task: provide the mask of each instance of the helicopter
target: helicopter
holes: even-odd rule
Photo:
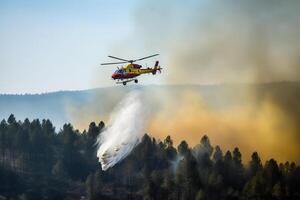
[[[120,62],[102,63],[101,65],[110,65],[121,64],[130,63],[119,68],[112,74],[111,78],[116,81],[117,84],[121,84],[125,85],[129,82],[133,81],[138,84],[138,80],[136,77],[141,75],[144,74],[148,74],[152,73],[154,76],[157,72],[157,71],[161,73],[161,69],[162,69],[159,65],[159,61],[156,61],[154,67],[152,68],[146,67],[148,68],[142,68],[142,65],[136,64],[135,63],[135,62],[150,58],[156,56],[160,55],[159,54],[156,54],[148,56],[142,58],[129,60],[112,56],[107,56],[110,58],[116,59],[121,61],[123,62]]]

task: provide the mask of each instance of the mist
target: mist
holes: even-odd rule
[[[97,141],[98,148],[97,152],[97,156],[101,164],[102,170],[106,170],[114,165],[126,157],[131,151],[141,140],[141,138],[145,132],[145,122],[147,114],[143,106],[142,101],[142,95],[141,91],[131,91],[129,94],[128,93],[111,114],[110,119],[107,126],[103,132],[98,136]]]

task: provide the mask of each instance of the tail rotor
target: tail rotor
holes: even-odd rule
[[[155,66],[154,66],[152,74],[155,75],[158,70],[160,74],[161,73],[161,69],[162,69],[159,65],[159,61],[156,61],[155,64]]]

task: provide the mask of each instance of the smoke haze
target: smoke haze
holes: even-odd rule
[[[258,151],[263,159],[273,157],[280,161],[293,160],[299,162],[300,149],[298,148],[300,140],[300,126],[299,122],[300,110],[299,100],[300,96],[300,83],[283,83],[257,84],[234,84],[203,86],[151,86],[138,88],[144,98],[137,98],[143,105],[143,109],[147,108],[147,120],[143,122],[145,126],[142,134],[148,133],[152,136],[162,140],[169,134],[172,138],[177,146],[182,140],[186,140],[191,146],[198,144],[201,138],[205,133],[210,138],[213,145],[219,145],[225,150],[232,150],[235,146],[239,147],[244,156],[245,161],[249,160],[253,151]],[[94,100],[89,102],[86,106],[72,113],[73,117],[71,121],[78,128],[83,129],[87,127],[91,121],[96,120],[109,119],[109,115],[113,107],[125,97],[137,88],[129,86],[125,88],[121,87],[111,88],[105,92],[95,96]],[[102,109],[103,105],[109,106],[106,110],[97,115],[97,111]],[[138,120],[142,115],[140,115],[135,123],[142,123]],[[248,93],[253,90],[256,93]],[[112,100],[110,94],[114,94]],[[127,116],[132,116],[133,112]],[[90,115],[90,117],[81,117]],[[131,123],[125,124],[131,126]],[[84,111],[84,115],[80,114]],[[125,133],[124,137],[128,137]]]
[[[299,117],[299,111],[289,112],[283,108],[288,106],[297,105],[296,109],[300,109],[296,99],[292,98],[286,101],[291,105],[285,104],[275,104],[270,94],[268,97],[259,97],[263,100],[254,101],[250,99],[246,100],[248,96],[237,97],[240,93],[236,92],[236,99],[232,96],[233,105],[227,105],[221,106],[218,102],[212,103],[207,98],[203,98],[201,93],[197,93],[194,91],[182,91],[180,96],[173,96],[175,100],[170,100],[165,101],[149,125],[149,131],[155,138],[163,138],[170,134],[174,140],[175,144],[179,144],[182,140],[186,140],[192,146],[200,143],[200,138],[206,134],[211,140],[214,145],[219,145],[225,150],[232,150],[235,146],[239,147],[245,157],[245,160],[249,160],[251,155],[254,151],[258,151],[263,159],[273,157],[281,161],[292,160],[299,162],[300,149],[299,148],[299,131],[300,129],[298,117],[294,116],[295,113]],[[220,98],[221,101],[227,97],[223,94],[217,94],[214,98]],[[289,95],[294,96],[292,91]]]
[[[154,49],[159,49],[163,56],[163,64],[167,70],[165,78],[168,83],[181,84],[187,83],[204,84],[213,84],[227,82],[264,82],[288,80],[299,80],[300,64],[299,54],[300,50],[300,17],[298,13],[300,6],[300,1],[286,1],[272,0],[261,1],[257,0],[251,1],[211,1],[207,0],[197,1],[190,0],[183,3],[179,1],[166,1],[158,3],[151,1],[142,1],[134,16],[136,28],[134,37],[139,38],[142,44],[141,48]]]
[[[141,2],[133,14],[134,30],[133,34],[117,44],[113,48],[112,54],[128,56],[129,53],[145,52],[145,49],[162,54],[160,59],[163,70],[159,83],[172,84],[210,84],[235,83],[221,90],[210,91],[214,87],[207,87],[207,93],[190,89],[178,90],[173,88],[158,90],[147,89],[145,94],[151,101],[142,101],[151,111],[151,118],[147,123],[148,131],[152,136],[162,139],[169,135],[174,139],[176,145],[182,140],[186,140],[192,145],[199,143],[201,137],[206,133],[214,145],[219,143],[222,148],[231,149],[238,145],[247,161],[253,151],[257,151],[261,154],[262,158],[273,157],[280,161],[291,160],[299,161],[300,125],[299,121],[300,113],[300,91],[298,83],[287,84],[280,81],[300,81],[300,42],[299,38],[300,32],[300,1],[261,0],[247,1],[212,1],[208,0],[196,1],[165,1],[158,3],[154,1],[146,0]],[[95,107],[102,107],[95,100]]]
[[[189,91],[172,98],[162,95],[167,100],[162,109],[150,124],[150,132],[155,136],[161,138],[170,133],[177,143],[184,139],[193,144],[199,143],[200,138],[205,132],[217,144],[229,149],[239,146],[248,159],[252,151],[258,150],[263,156],[274,157],[282,161],[299,157],[300,127],[299,123],[300,111],[300,104],[297,100],[300,96],[299,87],[280,89],[274,92],[272,87],[261,88],[257,83],[283,81],[300,81],[300,75],[300,42],[299,38],[300,32],[300,1],[283,1],[277,0],[255,1],[211,1],[207,0],[199,1],[190,0],[183,3],[176,1],[166,1],[158,3],[151,1],[142,1],[134,16],[136,24],[136,37],[142,41],[143,48],[158,49],[163,52],[164,82],[170,84],[208,84],[231,83],[251,83],[251,87],[246,87],[242,99],[229,99],[235,104],[222,109],[216,104],[212,105],[210,101],[218,101],[219,105],[228,100],[227,90],[209,99],[203,98],[202,94]]]

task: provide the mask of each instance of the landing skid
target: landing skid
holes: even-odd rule
[[[131,79],[129,80],[121,81],[117,81],[116,84],[121,84],[126,85],[128,82],[135,81],[133,82],[138,83],[138,79]]]

